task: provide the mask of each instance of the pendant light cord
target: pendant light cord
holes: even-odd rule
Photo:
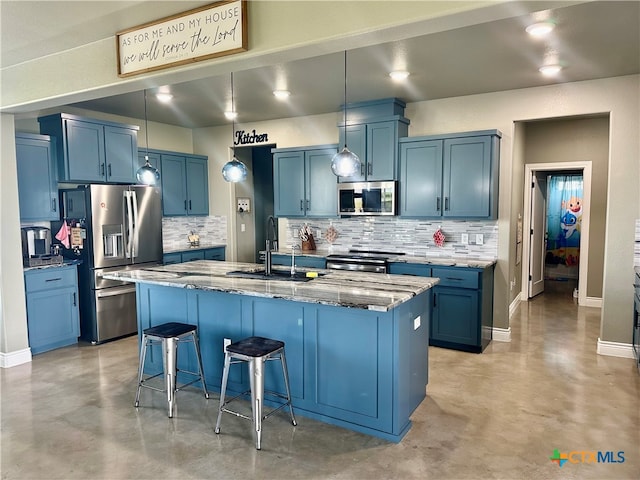
[[[143,92],[144,94],[144,107],[145,129],[145,161],[147,164],[149,159],[148,152],[148,143],[149,145],[148,136],[148,129],[147,108],[147,92],[145,88]]]
[[[235,158],[235,150],[234,145],[235,141],[234,137],[235,129],[235,114],[236,116],[234,101],[234,89],[233,72],[231,72],[231,100],[232,122],[232,144],[233,154],[232,158]]]
[[[347,148],[347,136],[346,138],[347,131],[347,127],[346,123],[347,119],[347,52],[345,49],[344,54],[344,103],[343,107],[344,111],[343,117],[344,133],[344,140],[345,144],[344,147]]]

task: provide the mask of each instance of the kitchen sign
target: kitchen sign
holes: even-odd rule
[[[118,57],[118,76],[123,77],[153,71],[240,52],[247,51],[247,11],[246,0],[230,0],[215,3],[125,30],[116,34]]]

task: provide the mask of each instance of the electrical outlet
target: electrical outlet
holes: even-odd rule
[[[321,236],[321,229],[319,228],[315,230],[317,231],[316,232],[315,237],[319,239]]]
[[[241,213],[244,212],[246,213],[250,212],[250,199],[248,198],[237,198],[237,211]]]
[[[477,234],[475,235],[476,245],[483,245],[483,234]]]
[[[469,235],[466,233],[462,233],[461,236],[461,243],[464,244],[468,244],[469,242]]]
[[[241,225],[241,232],[245,232],[246,230],[246,226],[243,222]]]

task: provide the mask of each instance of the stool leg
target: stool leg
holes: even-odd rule
[[[168,417],[171,418],[174,416],[175,406],[176,381],[177,369],[176,361],[177,351],[177,338],[167,338],[162,340],[163,352],[163,361],[166,381],[166,385],[168,405]]]
[[[298,425],[297,424],[294,414],[291,401],[291,397],[289,381],[288,376],[288,371],[284,349],[280,353],[280,358],[284,377],[284,381],[286,390],[288,404],[289,406],[291,421],[294,426]]]
[[[143,334],[141,346],[138,375],[138,384],[137,389],[134,406],[137,408],[139,404],[140,393],[142,384],[142,380],[144,369],[144,365],[146,357],[146,353],[148,338]]]
[[[207,390],[204,376],[199,344],[198,337],[196,333],[192,331],[192,339],[194,343],[195,349],[198,365],[198,371],[202,385],[202,388],[206,399],[209,399],[209,395]]]
[[[228,378],[231,359],[231,355],[225,351],[225,357],[223,373],[220,396],[220,401],[218,415],[214,432],[218,435],[220,432],[221,419],[222,417],[226,390]]]
[[[264,379],[263,375],[264,371],[264,357],[258,357],[256,358],[252,358],[249,362],[249,372],[251,387],[251,392],[253,419],[254,427],[255,431],[256,449],[261,450],[262,422],[262,414],[264,394]]]

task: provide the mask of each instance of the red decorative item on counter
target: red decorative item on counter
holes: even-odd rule
[[[440,228],[439,227],[433,235],[433,239],[435,244],[439,247],[443,247],[444,245],[445,240],[445,236]]]

